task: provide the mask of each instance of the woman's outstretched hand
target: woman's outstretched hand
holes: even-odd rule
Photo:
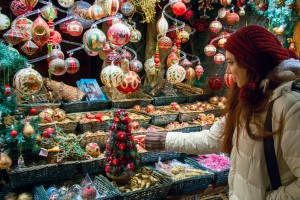
[[[145,146],[147,151],[164,151],[165,149],[165,144],[167,133],[168,132],[147,132],[145,140]]]

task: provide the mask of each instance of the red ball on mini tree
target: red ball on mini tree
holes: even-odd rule
[[[15,138],[18,134],[19,133],[15,130],[12,130],[10,133],[11,137]]]
[[[35,108],[31,108],[29,111],[30,114],[32,115],[36,115],[37,114],[37,110]]]
[[[125,138],[125,133],[122,131],[118,131],[117,136],[118,139],[120,140],[124,140]]]

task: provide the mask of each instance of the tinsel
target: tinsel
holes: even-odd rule
[[[255,4],[253,2],[251,5],[252,9],[255,14],[263,15],[264,16],[270,20],[269,29],[272,29],[276,27],[280,27],[282,24],[284,28],[285,37],[288,38],[292,38],[295,22],[300,19],[297,15],[295,7],[296,3],[296,0],[286,0],[284,4],[281,7],[276,4],[278,0],[268,0],[268,8],[266,11],[258,10],[255,8]],[[284,44],[286,48],[288,44],[287,42]]]

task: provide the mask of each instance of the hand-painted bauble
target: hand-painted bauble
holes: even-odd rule
[[[192,9],[188,9],[184,14],[183,16],[185,20],[189,20],[193,18],[194,14]]]
[[[204,70],[202,66],[200,64],[199,62],[195,68],[195,72],[197,80],[201,80],[200,79],[202,76],[204,72]]]
[[[178,3],[175,3],[172,9],[174,14],[178,16],[179,16],[183,15],[186,11],[186,7],[185,4],[180,1],[176,2]]]
[[[155,75],[156,70],[155,66],[154,57],[152,57],[148,59],[144,64],[144,66],[145,70],[148,75]]]
[[[67,69],[67,73],[72,74],[76,73],[76,71],[77,73],[80,67],[80,64],[78,60],[77,59],[73,57],[70,57],[65,60],[65,65]]]
[[[195,70],[191,67],[189,67],[186,71],[186,77],[184,77],[188,80],[190,80],[194,78],[195,76]]]
[[[94,22],[94,20],[90,18],[88,11],[88,9],[92,6],[86,1],[76,1],[67,11],[67,16],[71,16],[75,17],[72,19],[75,20],[79,22],[83,27],[85,29],[89,28]]]
[[[49,69],[48,69],[50,73],[56,75],[56,76],[60,76],[66,73],[67,69],[65,65],[65,61],[63,59],[58,58],[51,60],[51,62],[49,64]]]
[[[10,19],[5,15],[0,13],[0,30],[4,30],[9,28],[10,26]]]
[[[141,71],[143,69],[143,65],[139,60],[135,59],[134,60],[130,62],[130,70],[131,70],[137,73]]]
[[[55,108],[57,109],[54,109],[52,116],[52,119],[59,122],[64,120],[66,119],[66,115],[65,111],[59,108]]]
[[[106,12],[111,16],[114,16],[117,12],[119,8],[119,0],[107,0],[105,3],[105,8]]]
[[[31,36],[31,31],[30,31],[33,24],[34,23],[30,20],[26,18],[18,18],[20,19],[16,19],[15,24],[15,28],[22,34],[23,38],[22,42],[23,41],[28,41]]]
[[[17,200],[33,200],[33,196],[29,193],[25,192],[27,193],[22,193],[19,195]]]
[[[234,84],[234,79],[232,74],[230,74],[226,73],[224,76],[224,81],[227,86],[230,87]]]
[[[35,43],[29,40],[30,41],[28,41],[21,47],[22,51],[26,53],[28,55],[32,55],[36,53],[36,52],[39,48]]]
[[[188,41],[189,39],[189,33],[187,31],[183,30],[179,32],[177,38],[178,36],[178,39],[182,42],[180,43],[184,43]]]
[[[226,43],[227,39],[225,38],[221,38],[218,42],[218,46],[221,48],[223,48],[225,43]]]
[[[179,83],[183,81],[185,79],[186,73],[185,69],[181,66],[177,64],[175,64],[168,68],[168,69],[166,73],[166,77],[167,81],[173,84]]]
[[[211,56],[215,55],[216,51],[216,47],[214,45],[210,44],[208,44],[204,49],[204,51],[207,56]]]
[[[40,47],[41,47],[45,44],[46,44],[50,36],[50,29],[47,23],[46,24],[45,19],[44,21],[40,15],[33,23],[31,30],[31,35],[34,42]]]
[[[89,184],[83,188],[81,194],[82,199],[87,200],[91,200],[96,199],[97,194],[97,190],[96,189],[93,185]]]
[[[224,86],[224,82],[221,76],[217,75],[214,75],[210,77],[208,81],[209,87],[213,90],[219,90]]]
[[[222,7],[224,8],[220,8],[218,11],[218,17],[221,19],[227,19],[227,17],[230,13],[230,10],[228,8]]]
[[[217,33],[222,29],[222,24],[217,20],[213,21],[212,21],[209,27],[212,32]]]
[[[233,12],[229,14],[227,18],[227,22],[231,25],[234,25],[238,23],[239,21],[239,15],[237,13]]]
[[[128,27],[122,23],[117,23],[115,24],[114,24],[108,29],[107,34],[109,41],[114,44],[118,46],[122,46],[126,44],[130,41],[130,31]]]
[[[61,43],[62,39],[62,37],[60,33],[58,31],[54,30],[53,40],[53,44],[54,46]]]
[[[220,0],[220,3],[225,7],[229,5],[230,5],[232,0]]]
[[[83,38],[83,44],[87,46],[87,48],[91,50],[91,51],[98,52],[102,49],[104,44],[106,41],[106,37],[105,35],[100,29],[96,28],[92,28],[85,32]]]
[[[161,35],[165,35],[167,32],[169,28],[168,22],[167,21],[163,15],[162,16],[158,21],[156,25],[157,32]]]
[[[121,56],[120,55],[118,52],[114,51],[113,51],[107,54],[107,61],[110,66],[111,63],[115,63],[113,64],[118,65],[120,61]]]
[[[41,12],[42,17],[47,20],[50,20],[51,18],[51,22],[52,21],[57,18],[57,10],[53,5],[49,4],[47,5],[46,5],[41,9],[45,9]]]
[[[131,42],[135,43],[140,41],[142,36],[141,37],[141,32],[139,30],[135,29],[133,29],[130,33],[130,42]]]
[[[65,8],[71,8],[69,7],[73,6],[74,2],[74,0],[58,0],[59,5]]]
[[[70,34],[72,36],[77,36],[81,35],[83,31],[83,27],[82,26],[78,21],[74,20],[75,21],[71,21],[67,26],[67,30],[68,34]]]
[[[174,52],[172,52],[168,55],[167,60],[167,66],[170,67],[173,65],[177,65],[179,62],[178,54]]]
[[[97,157],[100,155],[100,148],[97,143],[88,143],[85,148],[86,152],[91,156],[96,158]]]
[[[53,49],[51,53],[47,59],[48,63],[49,62],[57,58],[63,59],[64,61],[64,55],[62,51],[58,49]]]
[[[181,66],[185,68],[183,69],[187,69],[186,70],[193,65],[192,64],[186,57],[185,59],[183,59],[180,63]]]
[[[239,14],[239,16],[245,16],[246,12],[245,12],[244,8],[240,7]]]
[[[53,121],[52,118],[53,113],[53,109],[49,108],[44,109],[41,113],[40,111],[39,116],[41,119],[41,123],[49,123]]]
[[[162,50],[166,50],[171,48],[172,46],[172,40],[168,37],[164,35],[165,36],[160,37],[158,41],[158,45]]]
[[[217,53],[214,57],[214,62],[219,65],[223,64],[225,61],[225,56],[223,54],[219,53]]]
[[[29,95],[37,93],[41,88],[43,84],[42,75],[41,77],[40,73],[35,70],[31,68],[25,68],[20,70],[15,74],[14,78],[14,82],[13,82],[16,89],[23,94],[27,94]]]
[[[105,14],[104,10],[100,4],[95,4],[89,8],[88,11],[89,17],[94,20],[99,20],[105,16]]]
[[[16,29],[11,29],[7,31],[3,36],[6,41],[10,44],[14,45],[20,43],[23,39],[23,37],[21,33]]]
[[[30,11],[37,5],[38,1],[39,0],[21,0],[23,4],[25,4],[28,8]]]
[[[135,10],[135,8],[133,4],[129,2],[126,2],[122,4],[121,8],[121,12],[126,16],[132,16],[130,15],[134,14]]]
[[[120,85],[123,79],[123,72],[121,68],[112,64],[110,65],[105,67],[101,72],[100,78],[103,84],[108,87],[116,87]]]
[[[130,94],[134,93],[140,88],[141,82],[140,78],[137,73],[136,73],[133,71],[129,71],[129,72],[124,74],[123,79],[121,83],[117,88],[119,91],[125,94]]]
[[[21,0],[13,0],[10,5],[10,8],[12,12],[15,16],[19,16],[24,14],[28,12],[29,11],[28,7],[24,4],[23,4]]]
[[[66,20],[68,21],[65,21],[59,24],[59,28],[63,33],[67,34],[68,33],[67,28],[68,24],[72,21],[70,20]]]

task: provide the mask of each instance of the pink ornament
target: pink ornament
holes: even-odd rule
[[[39,16],[33,23],[31,30],[31,35],[34,42],[40,47],[41,47],[45,44],[46,44],[50,36],[50,30],[48,24]]]
[[[28,12],[29,10],[27,6],[23,3],[22,2],[21,0],[13,0],[10,5],[10,8],[12,12],[15,16],[19,16],[24,14]]]
[[[68,34],[67,28],[68,24],[72,21],[67,20],[69,21],[65,21],[60,24],[59,23],[59,28],[62,32],[66,34],[67,32]]]
[[[108,29],[107,34],[109,41],[114,44],[118,46],[122,46],[126,44],[130,41],[130,31],[128,27],[122,23],[117,23],[115,24],[114,24]]]
[[[223,64],[225,61],[225,56],[223,54],[219,53],[215,55],[214,58],[214,62],[219,65]]]
[[[73,74],[77,72],[78,72],[79,68],[80,68],[80,64],[78,60],[75,58],[70,56],[70,57],[65,60],[65,65],[67,69],[67,73]]]
[[[186,70],[192,66],[192,63],[186,58],[184,59],[180,62],[180,65],[186,69]]]
[[[225,84],[229,87],[231,87],[234,83],[233,75],[231,74],[227,74],[227,72],[224,76],[224,80]]]
[[[217,33],[222,29],[222,24],[217,20],[216,20],[212,22],[211,23],[209,27],[212,32]]]
[[[186,7],[185,4],[180,1],[176,2],[178,3],[175,3],[172,9],[174,14],[178,16],[179,16],[183,15],[186,11]]]
[[[62,39],[62,38],[61,34],[57,31],[54,30],[53,40],[53,44],[54,46],[61,43]]]
[[[141,82],[140,78],[137,73],[133,72],[134,71],[129,71],[129,72],[124,74],[123,80],[119,86],[117,88],[119,91],[125,94],[131,94],[137,91],[139,88],[141,84]]]
[[[31,28],[33,24],[34,23],[30,20],[26,18],[20,18],[15,21],[15,28],[22,34],[23,38],[22,42],[23,41],[28,41],[31,36]]]
[[[204,51],[207,56],[211,56],[215,55],[216,51],[216,47],[214,45],[210,44],[208,44],[204,49]]]
[[[167,66],[170,67],[173,65],[180,63],[179,62],[178,54],[174,52],[171,52],[167,58]]]
[[[199,62],[195,68],[195,72],[197,80],[201,80],[200,79],[202,76],[204,72],[204,70],[202,66],[200,64]]]
[[[82,27],[81,23],[77,22],[79,21],[74,20],[75,21],[71,21],[69,24],[68,22],[67,28],[67,32],[72,36],[79,36],[81,35],[83,31],[83,27]]]
[[[189,67],[186,71],[186,77],[184,77],[188,80],[190,80],[194,78],[196,74],[195,70],[193,68]]]
[[[218,75],[214,75],[210,77],[208,81],[208,83],[211,89],[214,90],[219,90],[224,86],[224,82],[222,78],[223,77],[221,77]]]
[[[172,42],[170,38],[166,36],[161,37],[158,41],[158,45],[162,50],[166,50],[171,48],[172,46]]]
[[[238,23],[239,21],[239,15],[237,13],[233,12],[229,14],[227,18],[227,22],[231,25],[234,25]]]

